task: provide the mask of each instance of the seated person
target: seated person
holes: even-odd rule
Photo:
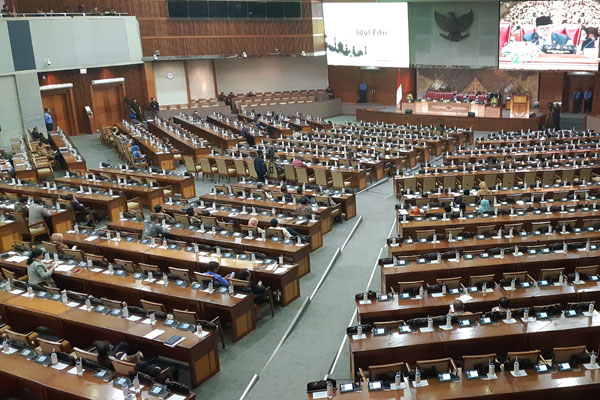
[[[293,200],[293,196],[288,192],[287,185],[283,184],[280,188],[281,193],[282,193],[284,198],[286,202],[292,202]]]
[[[31,252],[27,261],[27,267],[28,283],[31,285],[44,285],[52,287],[56,287],[56,285],[52,278],[55,267],[49,267],[42,262],[43,253],[39,248],[34,248]]]
[[[284,238],[287,239],[291,239],[294,237],[300,237],[306,239],[306,237],[302,235],[290,227],[287,228],[279,226],[279,222],[276,218],[272,218],[270,222],[271,227],[269,228],[278,230],[282,232]]]
[[[25,216],[29,215],[28,214],[27,197],[23,195],[20,195],[18,199],[14,206],[14,211],[17,213],[21,213]]]
[[[135,145],[131,147],[131,152],[134,158],[138,159],[143,158],[143,155],[141,153],[138,145]]]
[[[150,217],[150,221],[145,225],[142,235],[142,240],[148,238],[153,237],[157,238],[163,236],[168,236],[169,233],[168,230],[163,228],[159,223],[157,215],[152,214]]]
[[[208,264],[208,269],[205,273],[209,275],[213,276],[213,279],[216,286],[228,286],[229,282],[222,276],[218,273],[219,268],[220,266],[218,262],[216,261],[210,261]]]
[[[486,199],[482,199],[480,203],[480,205],[478,209],[478,214],[481,215],[485,214],[486,213],[490,213],[492,210],[491,206],[490,201]]]
[[[89,213],[82,213],[86,211],[86,206],[79,202],[73,195],[69,193],[61,197],[65,200],[69,201],[70,206],[76,214],[76,221],[79,223],[85,223],[89,226],[93,226],[93,218]]]
[[[506,297],[504,296],[499,299],[499,302],[497,307],[492,308],[492,311],[507,311],[510,307],[510,300]]]
[[[304,158],[301,156],[296,157],[291,163],[295,168],[307,168],[307,166],[304,162]]]
[[[410,211],[409,215],[414,216],[420,216],[421,214],[421,210],[416,206],[410,210]]]
[[[68,249],[67,245],[63,243],[64,237],[62,233],[53,233],[51,236],[51,243],[55,245],[56,248],[60,251],[65,250],[63,249]]]
[[[154,206],[154,212],[157,216],[159,220],[160,221],[164,220],[168,223],[172,224],[176,223],[176,220],[168,214],[164,212],[162,206],[158,204]]]
[[[186,209],[186,213],[188,217],[189,221],[190,224],[193,225],[200,226],[202,223],[201,219],[196,217],[195,211],[194,211],[193,207],[189,207]],[[203,214],[206,211],[208,214],[209,217],[210,215],[209,211],[203,210]]]
[[[263,191],[264,195],[266,199],[271,200],[272,198],[272,196],[270,192],[268,191]],[[263,188],[264,184],[262,182],[258,182],[256,186],[256,189],[259,190],[263,190]]]
[[[312,208],[310,207],[308,199],[304,196],[300,201],[300,205],[295,209],[295,213],[300,216],[310,217],[312,213]]]
[[[482,180],[479,184],[479,189],[477,192],[477,196],[482,197],[480,196],[484,195],[492,194],[492,191],[488,188],[487,184],[483,181]]]
[[[119,360],[135,363],[143,359],[143,353],[134,346],[126,342],[120,342],[113,348],[111,352],[112,356]]]
[[[258,234],[260,234],[264,233],[264,230],[259,227],[258,226],[258,219],[254,217],[252,217],[248,222],[248,226],[251,227],[255,227],[257,230]]]
[[[268,299],[266,293],[266,288],[263,286],[261,281],[256,283],[250,280],[250,273],[246,268],[236,274],[235,278],[241,280],[248,281],[250,286],[235,287],[236,290],[244,292],[252,293],[254,296],[254,304],[262,304],[269,300]]]
[[[471,311],[470,313],[465,311],[464,303],[460,300],[457,299],[450,305],[449,314],[455,316],[468,315],[472,315]]]
[[[49,218],[51,215],[50,211],[44,207],[42,199],[38,197],[34,198],[34,203],[29,208],[28,216],[30,225],[44,221],[44,217]]]
[[[113,370],[112,364],[109,358],[110,354],[111,354],[112,346],[110,342],[101,340],[97,340],[91,343],[94,348],[95,346],[95,351],[98,355],[99,364],[105,368]]]

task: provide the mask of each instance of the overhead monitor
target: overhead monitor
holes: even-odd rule
[[[323,9],[327,60],[329,65],[338,65],[371,67],[409,67],[409,49],[408,16],[407,3],[323,3]]]
[[[504,1],[500,3],[499,50],[499,69],[598,71],[598,29],[600,25],[600,0],[554,1]]]

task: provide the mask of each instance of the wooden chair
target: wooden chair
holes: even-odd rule
[[[502,177],[502,187],[508,188],[510,189],[514,187],[515,185],[515,173],[513,172],[511,173],[504,173]]]
[[[295,183],[296,181],[295,167],[291,164],[284,164],[284,168],[285,178],[286,182],[291,183]]]
[[[399,362],[397,363],[386,364],[380,365],[375,365],[369,366],[369,380],[373,381],[389,379],[390,376],[395,376],[395,374],[401,371],[407,371],[407,365],[403,362]]]
[[[247,161],[246,163],[248,171],[249,177],[255,180],[259,179],[258,178],[257,172],[256,172],[253,161]]]
[[[231,177],[237,177],[237,171],[235,168],[231,168],[227,166],[224,159],[218,158],[220,159],[216,159],[217,170],[220,177],[220,178],[224,177],[224,176],[228,178],[228,182],[232,181],[231,180]]]
[[[142,208],[142,204],[138,197],[130,199],[129,198],[126,202],[126,207],[128,212],[132,212],[136,210],[141,210]]]
[[[140,303],[143,309],[150,311],[156,311],[166,313],[167,311],[165,305],[161,303],[148,301],[149,300],[140,299]]]
[[[202,179],[203,181],[205,176],[210,176],[212,181],[214,181],[214,175],[218,173],[218,170],[216,166],[212,166],[209,159],[207,158],[199,158],[201,168],[203,175],[202,174]]]
[[[40,236],[47,235],[49,238],[49,230],[44,220],[32,224],[28,224],[25,220],[23,214],[19,213],[8,213],[13,216],[17,223],[20,232],[25,235],[30,237],[30,243],[33,244],[36,238]]]
[[[553,364],[557,364],[566,362],[570,362],[571,358],[574,356],[587,354],[586,345],[577,345],[579,346],[559,347],[553,347],[553,355],[552,360]]]
[[[402,282],[398,282],[398,293],[402,293],[410,290],[417,289],[421,288],[421,287],[425,288],[425,284],[424,280],[420,280],[418,281]]]
[[[539,277],[538,281],[551,280],[558,280],[560,275],[564,274],[564,267],[560,267],[558,268],[540,269]]]
[[[128,273],[133,274],[137,271],[136,270],[134,262],[128,260],[124,260],[115,258],[114,263],[122,268],[128,272]]]
[[[17,240],[16,239],[13,246],[16,251],[32,251],[32,247],[31,243],[23,241]]]
[[[447,289],[453,289],[460,288],[461,286],[462,277],[451,277],[449,278],[438,278],[436,279],[436,283],[440,286],[446,285]]]
[[[552,186],[554,183],[554,179],[555,171],[544,171],[542,174],[542,185],[545,186]]]
[[[50,354],[54,351],[67,353],[71,353],[73,350],[69,341],[64,339],[60,339],[59,341],[52,341],[43,339],[38,336],[37,341],[41,349],[44,354]]]
[[[469,175],[463,175],[462,180],[462,188],[463,190],[467,189],[471,189],[475,187],[475,175],[471,174],[467,174]]]
[[[55,244],[46,241],[42,241],[41,243],[44,248],[45,248],[47,252],[52,253],[61,254],[61,253]]]
[[[234,159],[234,165],[238,176],[248,176],[248,172],[245,165],[243,160],[241,159]]]
[[[213,226],[217,226],[217,221],[216,217],[206,216],[201,216],[200,218],[202,223],[205,227],[209,228]]]
[[[180,322],[185,322],[196,325],[198,319],[195,311],[173,309],[173,313],[174,319]]]
[[[328,179],[327,175],[327,171],[324,169],[318,168],[314,170],[316,182],[317,185],[325,187],[333,185],[332,184],[332,180]]]
[[[26,334],[7,329],[5,332],[8,340],[21,343],[29,347],[37,347],[37,340],[38,334],[35,332],[30,332]]]
[[[487,235],[492,236],[496,231],[496,226],[494,225],[486,225],[482,226],[477,226],[476,229],[476,234],[479,235]]]
[[[486,283],[488,286],[488,288],[493,288],[493,286],[490,286],[490,282],[494,282],[495,276],[494,274],[487,274],[485,275],[476,275],[470,276],[469,281],[470,286],[476,286],[480,284]]]
[[[331,173],[333,184],[333,188],[341,190],[352,187],[352,182],[348,179],[349,180],[344,179],[342,172],[336,171],[330,171]]]
[[[446,239],[447,238],[448,238],[450,233],[452,233],[452,237],[455,238],[458,236],[459,236],[464,233],[465,229],[464,227],[459,227],[461,228],[445,228]]]
[[[107,261],[105,257],[100,255],[97,255],[89,253],[85,253],[84,256],[86,261],[87,261],[91,260],[93,265],[105,265]]]
[[[416,364],[420,371],[435,369],[436,373],[448,372],[452,372],[457,370],[456,366],[451,358],[441,358],[443,359],[425,360],[417,360]]]
[[[234,227],[233,223],[218,221],[217,220],[217,224],[219,228],[228,232],[233,233],[234,231]]]
[[[80,348],[76,347],[73,347],[73,351],[76,355],[77,357],[85,360],[90,361],[96,364],[100,364],[99,354],[94,352],[97,348],[93,347],[89,350],[84,350]]]
[[[174,216],[176,222],[181,224],[186,228],[188,228],[190,224],[189,218],[188,215],[184,214],[180,214],[176,213]]]
[[[27,281],[29,276],[25,275],[18,278],[17,278],[15,273],[12,271],[2,268],[2,272],[8,281],[12,284],[14,280],[25,281]]]
[[[276,237],[282,240],[284,239],[284,235],[282,231],[280,229],[268,227],[265,232],[267,237]]]
[[[307,184],[305,185],[311,184],[311,185],[315,183],[315,177],[311,176],[308,175],[307,170],[306,168],[296,168],[295,171],[296,171],[297,179],[298,184]]]
[[[503,272],[502,276],[504,280],[505,279],[511,279],[509,280],[515,279],[519,282],[527,282],[529,278],[529,280],[534,281],[532,277],[529,275],[527,271],[518,271],[514,272]]]
[[[485,366],[487,371],[487,366],[492,362],[498,363],[496,359],[496,353],[489,353],[491,354],[475,355],[463,355],[462,360],[462,365],[463,371],[476,369],[476,366]]]
[[[146,274],[149,272],[152,272],[154,276],[159,277],[161,273],[161,271],[159,267],[155,265],[147,264],[143,263],[139,263],[138,266],[143,273]]]
[[[112,356],[109,357],[112,364],[116,374],[127,377],[131,374],[136,372],[135,368],[136,364],[135,363],[119,360]]]
[[[423,239],[427,239],[432,238],[436,231],[434,230],[436,229],[432,229],[430,230],[417,230],[415,231],[416,239],[418,240]]]
[[[62,250],[62,252],[65,258],[74,260],[79,261],[83,261],[85,256],[85,254],[82,250],[76,249],[75,250],[66,248]]]
[[[214,277],[213,276],[208,274],[195,271],[193,271],[194,275],[195,278],[198,283],[200,283],[208,281],[214,281]]]
[[[394,320],[392,321],[377,321],[373,322],[373,327],[376,328],[387,328],[392,329],[396,328],[401,325],[404,325],[404,320]]]
[[[597,275],[598,271],[598,265],[593,265],[591,266],[584,266],[576,267],[575,270],[581,275],[585,275],[589,277],[590,276]]]
[[[265,290],[268,299],[268,303],[260,304],[255,304],[255,309],[259,310],[268,304],[270,307],[272,317],[274,317],[274,309],[273,296],[272,291],[270,287],[266,287]],[[249,281],[232,278],[228,278],[228,280],[234,287],[243,287],[248,289],[243,293],[251,293],[251,287]]]
[[[190,282],[189,270],[185,269],[172,267],[168,267],[170,273],[178,278],[187,282]]]
[[[506,224],[502,226],[502,231],[504,235],[508,235],[508,234],[512,228],[513,234],[514,235],[519,234],[523,229],[523,224],[521,223],[518,223],[514,224]]]
[[[116,300],[109,299],[102,297],[103,306],[104,305],[112,309],[120,309],[127,304],[125,302]]]
[[[243,232],[248,232],[252,231],[254,237],[257,237],[258,235],[258,228],[256,227],[251,227],[247,225],[240,225],[240,230]]]
[[[224,333],[222,325],[219,316],[217,316],[210,321],[211,322],[215,324],[217,328],[217,332],[219,333],[222,345],[222,348],[225,349],[225,344]]]
[[[506,359],[508,361],[512,361],[518,358],[521,362],[525,360],[530,362],[534,365],[537,363],[541,355],[541,350],[530,350],[528,351],[508,352]]]

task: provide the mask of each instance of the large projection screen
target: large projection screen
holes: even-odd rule
[[[598,70],[598,29],[600,25],[600,0],[554,1],[542,0],[544,1],[504,1],[500,3],[499,50],[499,69],[536,70],[557,70],[594,71]]]
[[[329,65],[337,65],[371,67],[409,67],[408,8],[406,3],[324,3],[323,5],[327,59]]]

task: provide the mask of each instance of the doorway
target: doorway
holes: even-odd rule
[[[112,125],[122,120],[125,114],[124,104],[125,92],[124,86],[122,82],[115,84],[100,84],[91,86],[92,98],[92,111],[94,112],[95,126],[96,129],[100,129],[104,126]]]
[[[43,90],[41,93],[43,108],[48,108],[53,119],[55,128],[60,127],[66,135],[76,135],[80,133],[78,125],[75,116],[75,111],[72,90],[71,86],[68,88],[50,90]]]

